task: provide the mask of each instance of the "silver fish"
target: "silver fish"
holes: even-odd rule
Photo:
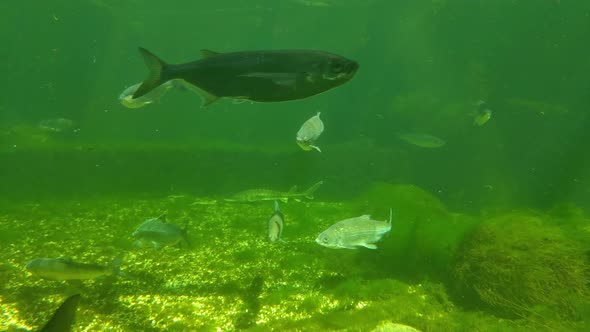
[[[313,193],[319,188],[323,181],[319,181],[308,189],[302,192],[297,192],[297,187],[293,186],[288,192],[284,192],[267,189],[250,189],[237,193],[230,197],[223,199],[228,202],[250,202],[276,200],[284,202],[288,202],[289,199],[293,199],[297,201],[303,198],[312,199],[314,198]]]
[[[315,241],[319,244],[328,248],[337,249],[343,248],[348,249],[355,249],[362,246],[371,249],[377,249],[375,242],[379,241],[383,235],[391,230],[392,222],[392,211],[390,208],[390,216],[389,221],[380,221],[372,220],[370,215],[364,215],[354,218],[346,219],[338,222],[319,234]]]
[[[428,134],[422,133],[402,133],[398,134],[399,138],[400,138],[408,143],[421,147],[426,148],[436,148],[444,146],[446,143],[445,141],[437,137]]]
[[[123,91],[119,97],[119,101],[120,101],[122,105],[128,108],[140,108],[158,101],[170,90],[173,88],[182,86],[182,82],[176,82],[175,80],[171,80],[164,83],[143,96],[134,99],[133,95],[142,83],[138,83],[131,86],[127,88]]]
[[[318,112],[317,114],[309,119],[302,125],[297,134],[296,139],[297,143],[303,150],[308,151],[315,149],[320,152],[321,152],[320,148],[314,145],[316,140],[317,140],[324,130],[324,125],[320,117],[321,112]]]
[[[31,273],[45,279],[56,280],[72,280],[95,279],[104,276],[116,275],[120,274],[119,268],[120,260],[118,257],[110,266],[105,266],[93,264],[88,264],[76,262],[68,258],[60,257],[56,258],[37,258],[30,261],[26,264],[26,269]]]
[[[137,228],[132,234],[133,237],[137,239],[136,244],[141,247],[150,246],[157,250],[159,250],[166,246],[180,245],[182,243],[189,247],[189,244],[186,231],[173,224],[167,223],[165,216],[164,214],[156,218],[147,220],[139,226]]]
[[[284,223],[284,216],[279,208],[278,201],[275,200],[274,205],[274,212],[268,222],[268,238],[270,242],[280,241],[285,242],[281,239]]]

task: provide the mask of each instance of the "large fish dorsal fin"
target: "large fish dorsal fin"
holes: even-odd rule
[[[215,56],[220,54],[220,52],[213,51],[208,49],[201,49],[201,53],[204,58],[207,58]]]
[[[161,215],[156,218],[158,220],[164,223],[167,223],[166,217],[166,213],[165,213]]]

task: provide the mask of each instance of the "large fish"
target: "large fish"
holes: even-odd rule
[[[162,247],[184,244],[188,247],[189,243],[186,231],[176,225],[167,222],[164,214],[156,218],[150,219],[144,222],[133,232],[132,236],[138,240],[137,244],[141,247],[150,246],[159,251]]]
[[[382,221],[372,220],[370,215],[365,215],[340,221],[331,226],[320,234],[316,239],[316,243],[329,248],[338,249],[342,248],[349,249],[355,249],[362,246],[371,249],[377,249],[376,242],[380,240],[382,236],[391,230],[392,222],[392,212],[390,208],[390,217],[388,221]]]
[[[138,48],[149,68],[149,76],[133,94],[133,100],[141,97],[165,82],[174,79],[182,79],[202,91],[205,99],[204,107],[222,97],[260,102],[277,102],[303,99],[334,88],[350,80],[359,68],[358,63],[335,54],[312,50],[279,50],[220,53],[202,49],[203,59],[181,64],[168,64],[144,48]]]
[[[65,280],[74,280],[95,279],[99,277],[121,274],[119,267],[121,259],[119,258],[115,259],[110,266],[105,266],[93,264],[89,264],[76,262],[68,258],[60,257],[56,258],[35,258],[27,263],[26,268],[29,272],[45,279],[62,281]]]
[[[44,326],[39,332],[64,332],[71,331],[75,318],[76,311],[80,300],[80,294],[76,294],[72,295],[65,300],[56,311],[52,317]]]
[[[293,186],[288,192],[285,192],[268,189],[250,189],[237,193],[230,197],[223,199],[228,202],[254,202],[261,201],[278,200],[286,203],[290,198],[299,201],[301,198],[314,199],[313,193],[323,184],[323,181],[319,181],[308,189],[302,192],[297,192],[297,186]]]

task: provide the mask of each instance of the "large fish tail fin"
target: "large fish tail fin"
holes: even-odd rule
[[[304,192],[304,196],[309,199],[313,199],[315,191],[323,184],[323,181],[320,181],[316,183]]]
[[[56,311],[52,317],[45,325],[40,331],[43,332],[70,331],[74,322],[77,309],[78,305],[80,301],[80,294],[74,294],[67,298],[60,306]]]
[[[139,46],[139,50],[142,55],[147,66],[149,71],[148,76],[134,93],[132,97],[134,99],[138,98],[148,93],[163,83],[169,80],[166,76],[168,66],[165,62],[149,51]]]

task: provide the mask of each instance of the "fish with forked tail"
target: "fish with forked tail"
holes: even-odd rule
[[[274,200],[274,212],[268,222],[268,238],[270,242],[277,242],[275,241],[286,242],[281,238],[284,225],[284,217],[283,213],[279,209],[278,201]]]
[[[293,186],[288,192],[284,192],[267,189],[250,189],[237,193],[230,197],[223,199],[228,202],[251,202],[275,200],[286,202],[290,199],[299,200],[302,198],[313,199],[315,191],[323,184],[323,181],[319,181],[308,189],[302,192],[297,192],[297,186]]]
[[[120,271],[119,266],[121,261],[120,257],[116,258],[111,265],[107,266],[93,264],[89,264],[76,262],[69,258],[61,257],[56,258],[36,258],[30,261],[26,265],[26,269],[31,273],[45,279],[62,281],[69,280],[75,280],[94,279],[105,276],[116,275],[124,274]]]
[[[352,79],[359,67],[358,63],[335,54],[312,50],[275,50],[220,53],[202,49],[203,59],[181,64],[168,64],[144,48],[139,48],[149,70],[149,76],[133,94],[132,99],[139,98],[171,79],[182,79],[200,90],[205,99],[204,107],[222,97],[260,102],[278,102],[302,99],[318,94],[336,87]]]
[[[149,219],[144,222],[134,231],[132,235],[137,241],[137,245],[141,247],[152,247],[157,250],[159,250],[166,246],[171,246],[184,244],[186,247],[190,247],[187,233],[185,229],[183,229],[176,225],[167,222],[165,214],[155,218]]]

